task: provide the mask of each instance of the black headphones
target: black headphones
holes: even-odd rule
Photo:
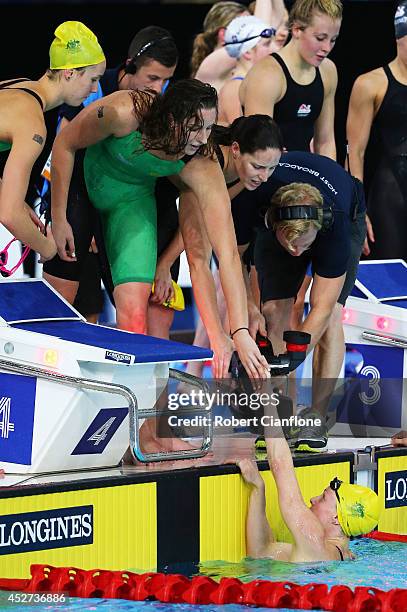
[[[143,45],[137,53],[131,58],[127,64],[125,64],[124,69],[125,74],[134,74],[137,72],[138,68],[136,60],[142,55],[152,46],[162,41],[169,40],[173,40],[173,36],[165,36],[160,38],[150,41]]]
[[[334,220],[333,211],[331,207],[305,206],[298,205],[296,206],[275,207],[269,209],[271,218],[273,222],[297,220],[297,219],[312,220],[318,221],[321,225],[321,232],[326,232],[332,227]]]

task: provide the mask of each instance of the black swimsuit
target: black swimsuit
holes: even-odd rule
[[[316,72],[314,80],[309,85],[302,85],[294,81],[283,59],[277,53],[271,55],[280,66],[284,74],[286,81],[286,92],[280,101],[275,104],[274,108],[273,117],[282,132],[284,145],[289,151],[296,150],[309,151],[311,140],[314,134],[314,125],[320,114],[324,99],[324,88],[319,68],[316,68]]]
[[[370,154],[376,157],[377,163],[368,168],[373,175],[368,191],[368,213],[372,222],[375,235],[375,242],[370,245],[371,250],[370,259],[387,259],[400,258],[407,260],[407,85],[397,81],[387,65],[382,68],[386,75],[388,82],[387,90],[373,123]]]
[[[343,561],[344,561],[344,557],[342,551],[339,546],[335,545],[336,549],[337,548],[340,555],[340,560]]]
[[[15,88],[17,87],[10,87],[10,85],[14,85],[23,82],[28,82],[31,80],[27,78],[19,78],[21,79],[16,79],[9,81],[4,82],[6,83],[0,83],[0,90],[6,90],[4,89],[13,90],[17,90],[23,91],[33,96],[37,100],[40,105],[42,110],[44,110],[43,102],[40,96],[34,91],[25,87]]]

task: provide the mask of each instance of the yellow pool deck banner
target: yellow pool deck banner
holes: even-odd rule
[[[376,454],[377,464],[377,475],[375,481],[375,488],[384,509],[380,518],[378,527],[380,531],[402,535],[407,535],[407,453],[405,449],[395,450],[387,452],[381,452]]]
[[[25,578],[30,576],[30,564],[35,563],[95,569],[146,571],[182,571],[180,566],[212,561],[239,561],[246,556],[245,541],[245,521],[250,489],[244,482],[237,467],[231,464],[165,471],[135,472],[129,475],[113,472],[111,476],[78,478],[72,475],[70,481],[7,488],[0,489],[0,578]],[[320,493],[336,475],[345,482],[352,482],[354,459],[352,451],[294,458],[296,473],[305,501]],[[404,490],[402,478],[407,468],[407,450],[401,455],[380,457],[377,484],[384,503],[395,505],[386,509],[379,526],[380,530],[406,533],[406,504],[400,498]],[[277,491],[266,462],[260,462],[259,467],[266,484],[267,514],[277,539],[290,541],[290,535],[282,520],[277,501]],[[388,500],[384,499],[387,486]]]

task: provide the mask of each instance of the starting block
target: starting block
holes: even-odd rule
[[[337,409],[337,423],[331,431],[335,434],[374,436],[392,435],[403,428],[407,428],[407,390],[404,381],[407,377],[407,263],[402,260],[378,260],[360,262],[354,290],[348,299],[343,314],[343,321],[347,351],[347,363],[351,365],[345,375],[350,377],[351,381]]]
[[[181,381],[203,387],[201,380],[170,369],[170,362],[211,359],[212,354],[209,350],[87,323],[82,316],[42,279],[8,280],[0,282],[0,465],[8,473],[40,473],[117,466],[129,445],[138,460],[147,461],[203,456],[211,445],[211,431],[203,431],[201,449],[168,453],[142,454],[138,436],[139,419],[156,415],[156,400],[165,388],[171,375]]]

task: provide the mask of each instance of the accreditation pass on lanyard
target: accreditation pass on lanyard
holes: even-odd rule
[[[41,175],[43,178],[50,182],[51,182],[51,159],[52,153],[50,153],[48,158],[42,170]]]

